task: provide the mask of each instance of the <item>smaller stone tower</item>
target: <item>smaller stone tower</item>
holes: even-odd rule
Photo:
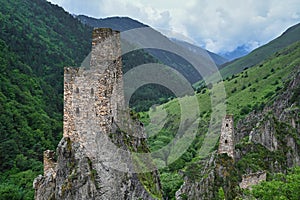
[[[54,159],[55,155],[55,152],[50,150],[46,150],[45,152],[44,150],[44,157],[43,155],[44,161],[44,176],[48,176],[46,175],[51,174],[55,179],[56,174],[55,170],[56,164]]]
[[[224,153],[228,153],[226,154],[234,159],[234,131],[233,116],[231,115],[226,115],[223,120],[221,129],[221,133],[220,137],[218,153],[220,154]]]

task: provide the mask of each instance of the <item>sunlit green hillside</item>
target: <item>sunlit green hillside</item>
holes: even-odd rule
[[[259,64],[242,72],[212,86],[206,86],[199,89],[196,95],[198,100],[199,112],[198,120],[199,126],[195,137],[187,151],[178,159],[174,163],[169,163],[172,159],[172,151],[165,151],[156,157],[157,163],[164,162],[169,165],[165,168],[161,170],[162,174],[162,181],[165,193],[173,197],[174,193],[183,181],[178,174],[178,170],[184,169],[187,165],[205,156],[203,153],[207,154],[216,148],[216,144],[217,138],[210,138],[211,141],[206,141],[210,146],[201,149],[203,142],[209,128],[209,122],[216,120],[210,117],[213,110],[211,105],[219,106],[211,103],[214,98],[218,99],[218,91],[224,88],[226,92],[226,99],[217,103],[225,105],[227,114],[233,114],[236,122],[240,119],[244,118],[247,114],[254,110],[262,110],[266,104],[270,104],[275,97],[285,89],[285,84],[289,81],[291,76],[295,71],[300,69],[300,42],[297,42],[279,52],[278,52]],[[178,128],[180,123],[184,117],[180,106],[180,102],[185,102],[190,105],[188,109],[193,110],[193,106],[197,106],[197,103],[189,100],[193,97],[182,97],[184,98],[175,99],[165,104],[154,107],[147,113],[140,113],[142,120],[147,126],[149,131],[150,137],[148,141],[150,148],[155,151],[175,141],[174,138],[178,137]],[[194,123],[183,120],[187,123],[185,128],[188,129],[188,126]],[[160,131],[154,128],[154,124],[159,125]],[[157,134],[152,135],[156,130]]]

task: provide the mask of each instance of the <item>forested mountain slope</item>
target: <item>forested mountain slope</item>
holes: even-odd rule
[[[89,53],[91,34],[92,29],[84,25],[60,8],[49,3],[44,0],[1,0],[0,15],[0,103],[0,193],[1,199],[33,199],[32,181],[36,175],[42,172],[42,158],[44,149],[54,149],[62,136],[62,104],[63,66],[79,66],[85,56]]]

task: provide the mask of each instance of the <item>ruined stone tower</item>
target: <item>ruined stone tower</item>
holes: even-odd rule
[[[234,158],[234,131],[233,116],[231,115],[226,115],[223,120],[222,123],[220,139],[219,144],[218,153],[220,154],[225,153],[229,156],[233,158]]]
[[[96,137],[99,132],[106,134],[112,133],[112,123],[118,120],[118,110],[123,110],[124,95],[123,94],[121,53],[120,40],[120,36],[118,31],[113,31],[107,28],[103,28],[101,29],[96,29],[93,33],[92,50],[91,55],[90,66],[83,68],[65,68],[64,75],[64,129],[63,136],[69,138],[73,141],[79,141],[84,143],[89,153],[95,153],[96,148],[95,143]]]
[[[140,123],[134,123],[129,117],[129,111],[124,108],[124,102],[120,39],[120,33],[107,28],[100,28],[93,31],[92,51],[89,65],[78,68],[66,67],[64,70],[64,104],[63,137],[57,148],[57,163],[53,163],[53,153],[45,152],[45,174],[36,178],[34,182],[35,194],[35,199],[59,199],[63,200],[76,199],[93,199],[97,200],[116,199],[153,199],[153,195],[157,197],[161,196],[160,188],[161,188],[157,170],[150,172],[152,179],[152,187],[145,189],[141,182],[144,181],[146,176],[136,174],[132,162],[129,149],[144,149],[147,153],[148,149],[143,140],[144,131]],[[132,135],[143,136],[141,137],[133,137]]]

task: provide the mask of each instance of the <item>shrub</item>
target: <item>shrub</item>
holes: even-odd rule
[[[272,96],[275,92],[273,91],[268,92],[265,96],[265,98],[268,98]]]
[[[237,91],[236,87],[232,89],[231,92],[232,93],[236,92]]]
[[[244,115],[248,114],[251,110],[248,106],[244,106],[241,110],[240,114],[243,115]]]

